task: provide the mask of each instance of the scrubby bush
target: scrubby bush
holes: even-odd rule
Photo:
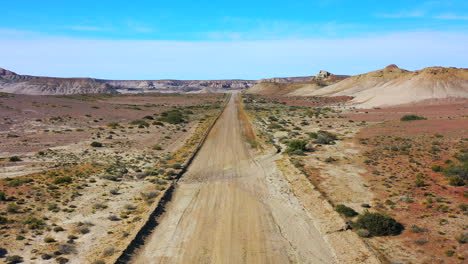
[[[0,215],[0,224],[7,224],[8,222],[8,218],[5,217]]]
[[[345,205],[341,204],[340,204],[336,206],[335,211],[339,212],[338,213],[343,215],[347,217],[353,217],[359,214],[353,209]]]
[[[154,150],[162,150],[162,147],[158,145],[156,145],[151,148]]]
[[[17,213],[19,211],[20,207],[15,203],[11,203],[9,204],[8,204],[7,208],[7,212],[12,213]]]
[[[368,230],[364,229],[359,229],[355,232],[361,237],[368,237],[370,236],[370,232]]]
[[[135,125],[139,127],[140,128],[150,127],[149,126],[150,124],[143,120],[135,120],[129,123],[132,125]]]
[[[435,172],[441,172],[443,168],[442,167],[441,165],[435,164],[437,165],[434,165],[430,168]]]
[[[321,144],[330,145],[335,144],[335,140],[337,140],[337,136],[330,132],[321,130],[317,132],[317,139],[313,142],[317,144]]]
[[[151,124],[159,126],[164,126],[164,123],[163,123],[159,121],[156,121]]]
[[[23,262],[23,257],[22,257],[18,255],[13,255],[11,256],[7,256],[5,260],[7,264],[14,264]]]
[[[91,143],[90,146],[95,147],[103,147],[103,144],[99,142],[94,141],[94,142]]]
[[[161,113],[161,117],[157,120],[173,124],[179,124],[185,122],[184,118],[183,113],[178,110],[170,110],[172,111],[168,111]]]
[[[56,242],[55,238],[51,237],[45,237],[44,240],[44,242],[49,243],[51,243]]]
[[[120,126],[120,124],[116,122],[110,122],[112,123],[108,123],[107,126],[113,129],[119,128]]]
[[[54,180],[53,183],[56,184],[68,184],[73,182],[71,181],[73,181],[71,176],[62,176],[64,177],[59,177]]]
[[[28,225],[29,227],[29,229],[41,229],[45,226],[45,222],[41,219],[34,217],[28,217],[23,223]]]
[[[286,150],[286,152],[291,154],[302,155],[304,151],[306,151],[307,142],[304,140],[298,139],[293,140],[289,141],[288,146]]]
[[[12,162],[17,162],[22,161],[21,158],[20,158],[17,156],[13,156],[9,158],[9,161]]]
[[[456,234],[455,238],[459,243],[463,244],[468,243],[468,233],[461,233],[457,235]]]
[[[6,193],[4,191],[0,191],[0,201],[6,201],[7,200]]]
[[[371,236],[378,236],[397,235],[401,233],[404,229],[403,225],[391,217],[387,215],[376,213],[365,212],[365,213],[359,216],[357,221],[354,224],[356,228],[361,229],[365,229],[369,231]]]
[[[467,180],[468,180],[468,162],[464,162],[463,164],[452,164],[445,168],[443,173],[449,177],[450,184],[456,186],[463,186],[465,185]]]
[[[407,121],[422,120],[426,120],[427,118],[421,116],[413,115],[405,115],[399,120],[403,121]]]
[[[158,193],[159,192],[152,190],[154,191],[142,192],[141,195],[144,200],[149,200],[154,198],[157,197]]]

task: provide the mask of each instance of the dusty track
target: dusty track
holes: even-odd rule
[[[293,194],[289,190],[289,185],[283,179],[275,167],[273,157],[256,157],[250,152],[242,135],[241,123],[238,117],[238,96],[233,95],[219,121],[214,126],[201,150],[186,173],[176,187],[172,200],[167,207],[167,212],[160,218],[160,223],[149,237],[144,246],[130,263],[335,263],[335,253],[317,230],[312,220]]]

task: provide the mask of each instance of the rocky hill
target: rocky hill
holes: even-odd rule
[[[245,89],[249,88],[257,83],[257,81],[245,80],[209,80],[205,81],[195,80],[107,80],[88,78],[62,78],[40,77],[25,75],[19,75],[13,72],[0,68],[0,92],[40,95],[74,94],[97,93],[133,93],[152,92],[175,93],[219,92],[236,89]]]
[[[321,70],[316,76],[296,77],[263,79],[259,81],[256,85],[251,88],[247,90],[247,93],[255,94],[272,95],[295,95],[301,91],[314,91],[326,86],[338,82],[350,76],[342,75],[335,75],[329,72]]]
[[[297,91],[300,95],[307,96],[351,96],[355,98],[350,103],[362,107],[374,107],[387,106],[410,103],[430,99],[459,98],[468,98],[468,69],[436,67],[425,68],[421,70],[413,72],[398,68],[396,65],[389,65],[384,69],[354,76],[332,85],[314,91],[306,90]]]
[[[254,85],[257,81],[245,80],[207,80],[203,81],[197,80],[146,80],[142,81],[136,80],[102,80],[106,83],[113,87],[119,92],[125,93],[128,92],[201,92],[217,92],[236,89],[246,89]]]

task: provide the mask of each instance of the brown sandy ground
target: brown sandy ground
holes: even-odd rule
[[[54,263],[68,260],[68,263],[91,263],[97,260],[106,262],[124,248],[153,204],[157,202],[185,161],[192,153],[205,132],[221,109],[223,95],[153,95],[142,96],[28,96],[10,95],[1,98],[1,106],[8,106],[8,113],[1,112],[6,123],[2,123],[3,136],[0,151],[4,157],[1,161],[0,182],[0,255],[20,255],[26,263]],[[176,109],[183,111],[186,122],[174,125],[164,121],[156,123],[162,112]],[[104,147],[90,147],[92,141],[100,142]],[[31,117],[27,113],[30,106],[36,111]],[[55,108],[49,105],[62,105],[62,111]],[[43,102],[41,106],[33,106],[31,102]],[[20,161],[9,160],[14,156],[20,157]],[[141,122],[131,123],[135,120],[144,120],[148,125]]]
[[[286,179],[276,165],[276,160],[281,157],[273,153],[253,153],[244,137],[250,140],[254,140],[248,127],[249,123],[238,104],[238,96],[233,96],[224,113],[214,127],[196,158],[178,184],[173,197],[165,213],[159,220],[159,224],[149,238],[144,246],[133,259],[132,263],[343,263],[344,250],[349,255],[345,263],[379,263],[364,245],[360,249],[352,233],[340,231],[346,224],[330,208],[320,206],[320,210],[329,215],[327,219],[320,219],[315,215],[316,211],[306,210],[298,199],[289,180],[294,179],[293,175]],[[296,192],[309,198],[312,203],[324,203],[313,193]]]
[[[467,255],[466,245],[457,241],[466,231],[467,215],[466,211],[467,199],[467,186],[451,186],[448,178],[441,172],[433,172],[430,167],[437,164],[447,168],[446,160],[451,160],[455,165],[461,162],[453,155],[466,148],[468,105],[466,100],[456,99],[431,101],[419,104],[380,109],[357,110],[337,108],[304,108],[294,105],[293,100],[283,99],[289,103],[285,105],[261,97],[253,98],[247,95],[245,101],[257,129],[259,138],[284,151],[287,146],[287,140],[302,138],[311,143],[308,147],[314,148],[315,152],[305,152],[305,156],[297,155],[286,155],[297,168],[308,176],[310,181],[333,205],[344,204],[361,213],[367,210],[389,214],[404,225],[405,229],[401,235],[381,237],[363,238],[380,256],[384,262],[401,263],[463,263]],[[334,145],[320,144],[312,144],[314,140],[307,133],[325,130],[339,136]],[[428,120],[403,122],[398,119],[407,114],[417,114],[428,118]],[[424,182],[423,186],[416,186],[417,178],[422,178]],[[412,145],[408,150],[401,147],[407,144]]]

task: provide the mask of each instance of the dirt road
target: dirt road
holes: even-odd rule
[[[241,123],[238,117],[238,105],[240,98],[234,94],[222,115],[211,131],[204,145],[188,170],[178,184],[172,199],[154,232],[149,237],[144,246],[130,263],[288,263],[336,263],[334,251],[317,230],[311,218],[291,192],[289,186],[275,166],[273,156],[255,157],[243,139]]]

